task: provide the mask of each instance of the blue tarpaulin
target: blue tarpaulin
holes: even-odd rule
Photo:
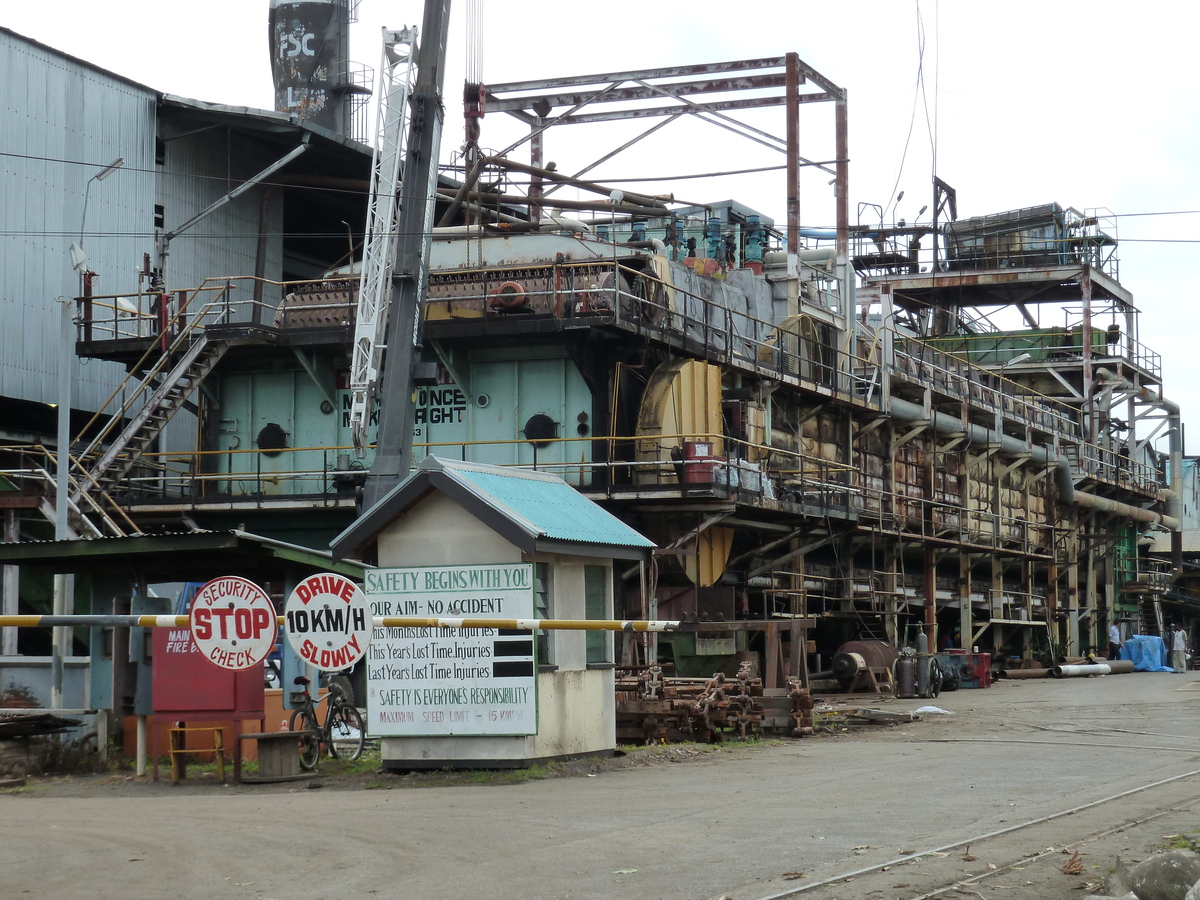
[[[1174,672],[1173,668],[1166,664],[1168,658],[1165,644],[1162,638],[1158,636],[1136,635],[1127,639],[1123,644],[1120,655],[1120,659],[1133,661],[1135,671],[1156,672]]]

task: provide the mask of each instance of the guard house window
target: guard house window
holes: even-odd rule
[[[539,619],[551,618],[550,591],[550,569],[549,564],[542,562],[534,562],[534,587],[535,617]],[[545,631],[539,630],[536,634],[536,657],[538,665],[553,665],[552,645],[550,639],[550,635]]]
[[[607,575],[609,570],[605,566],[586,565],[584,569],[584,584],[585,618],[598,620],[611,618]],[[605,631],[586,631],[586,660],[587,664],[602,663],[612,662],[612,633]]]

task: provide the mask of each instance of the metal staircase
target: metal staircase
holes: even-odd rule
[[[201,324],[210,321],[220,322],[225,310],[223,290],[186,324],[176,317],[167,325],[168,333],[176,334],[170,345],[144,370],[140,364],[115,391],[86,429],[92,425],[120,393],[126,395],[123,402],[72,463],[72,476],[69,488],[70,514],[74,532],[81,537],[134,533],[138,529],[108,494],[126,477],[173,417],[187,402],[229,348],[228,341],[211,338]],[[142,365],[151,360],[155,345],[142,357]]]
[[[1140,603],[1140,612],[1139,633],[1143,635],[1153,635],[1164,636],[1162,608],[1160,601],[1157,597],[1143,597]]]
[[[181,355],[169,371],[163,372],[170,363],[171,354],[163,355],[111,421],[118,424],[140,403],[140,407],[130,415],[126,426],[87,468],[89,484],[73,489],[71,499],[76,502],[81,496],[97,488],[107,492],[126,475],[162,431],[167,423],[192,395],[200,383],[225,353],[229,346],[227,342],[213,340],[201,331],[189,344],[185,344]],[[110,432],[105,428],[80,455],[86,461],[97,451]]]

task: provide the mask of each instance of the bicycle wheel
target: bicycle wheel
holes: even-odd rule
[[[332,757],[355,761],[362,755],[365,744],[365,727],[362,717],[357,708],[350,706],[337,706],[330,711],[329,732],[329,750]]]
[[[293,710],[289,723],[289,730],[303,733],[298,735],[300,759],[300,765],[303,770],[310,771],[314,770],[317,766],[320,750],[319,739],[320,729],[312,713],[306,709]]]
[[[353,686],[348,676],[340,674],[335,674],[328,677],[327,685],[331,698],[331,703],[338,706],[355,706]]]

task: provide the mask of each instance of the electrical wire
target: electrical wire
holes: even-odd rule
[[[889,210],[894,210],[896,202],[897,190],[902,177],[916,117],[916,106],[923,79],[923,56],[924,50],[923,41],[920,36],[920,0],[914,0],[918,23],[918,56],[917,81],[915,85],[909,126],[901,156],[899,167],[894,185],[890,193],[890,201],[881,218],[881,224],[886,217]]]

